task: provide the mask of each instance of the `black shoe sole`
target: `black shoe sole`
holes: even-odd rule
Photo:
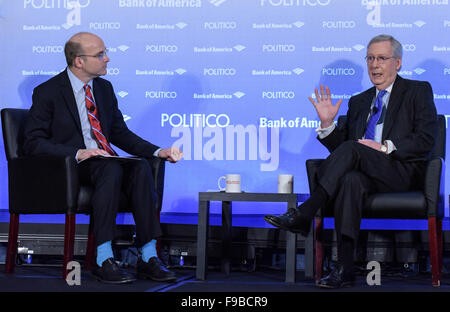
[[[330,289],[348,288],[352,287],[354,286],[354,282],[350,281],[346,282],[342,282],[342,284],[338,286],[337,285],[333,285],[323,284],[317,283],[317,286],[321,288]]]
[[[124,280],[114,281],[116,280],[106,280],[100,277],[101,276],[94,275],[95,279],[100,282],[107,284],[124,284],[131,283],[133,282],[137,280],[133,278],[132,278]]]
[[[308,236],[308,232],[303,231],[303,230],[292,228],[287,227],[281,224],[270,218],[264,217],[264,220],[270,224],[280,229],[284,230],[289,231],[295,234],[300,234],[305,237]]]
[[[159,282],[173,282],[177,280],[177,278],[176,276],[170,277],[160,278],[151,276],[144,273],[137,273],[137,277],[138,279],[147,280],[151,280]]]

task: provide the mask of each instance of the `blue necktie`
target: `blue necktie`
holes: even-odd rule
[[[365,139],[369,139],[374,140],[375,136],[375,128],[381,115],[383,110],[383,106],[382,97],[386,94],[387,90],[383,90],[379,92],[377,97],[375,101],[374,108],[370,116],[367,126],[365,135]]]

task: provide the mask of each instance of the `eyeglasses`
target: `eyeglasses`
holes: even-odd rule
[[[377,56],[377,57],[369,55],[365,57],[367,63],[372,63],[376,60],[379,64],[383,64],[388,60],[396,57],[392,56],[392,57],[381,56]]]
[[[104,59],[107,55],[107,50],[105,50],[95,55],[77,55],[77,57],[87,56],[88,57],[95,57],[102,61],[104,60]]]

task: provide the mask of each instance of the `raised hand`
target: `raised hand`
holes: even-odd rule
[[[336,116],[338,113],[340,106],[342,102],[342,98],[334,105],[332,104],[331,97],[331,93],[328,87],[325,88],[326,92],[325,94],[323,85],[320,85],[321,95],[315,87],[316,102],[312,97],[307,97],[314,106],[318,114],[319,120],[320,118],[322,128],[326,128],[332,125]]]

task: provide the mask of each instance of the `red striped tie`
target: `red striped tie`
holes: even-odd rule
[[[84,85],[85,95],[85,100],[88,114],[88,118],[90,123],[96,140],[99,147],[100,148],[106,151],[111,155],[116,156],[117,154],[111,147],[106,138],[103,134],[101,128],[100,123],[98,119],[98,115],[97,108],[93,99],[92,94],[90,90],[90,86],[87,84]]]

